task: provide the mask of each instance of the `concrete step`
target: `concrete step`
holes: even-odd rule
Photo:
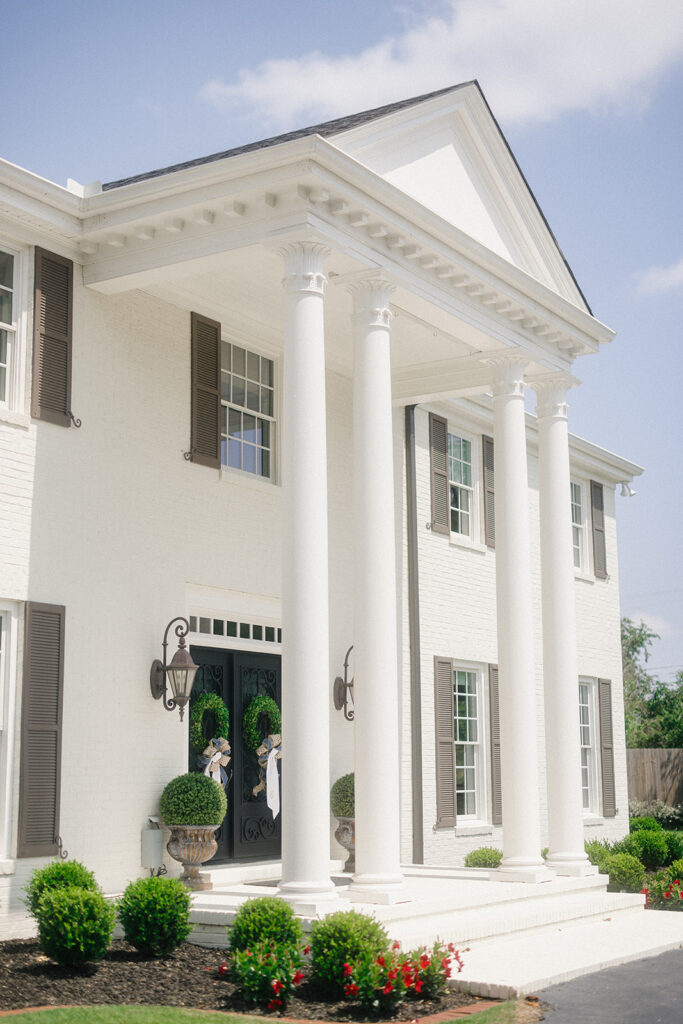
[[[585,922],[574,922],[560,926],[473,942],[463,955],[464,969],[452,981],[455,987],[483,996],[506,998],[530,994],[559,983],[609,967],[683,947],[683,913],[645,910],[632,914],[607,915],[604,919]]]

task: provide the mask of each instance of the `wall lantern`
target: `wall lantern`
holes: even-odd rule
[[[633,489],[628,482],[621,482],[621,488],[620,493],[621,497],[633,497],[637,493]]]
[[[344,673],[343,678],[339,676],[334,680],[333,689],[333,697],[335,709],[340,711],[343,707],[344,716],[347,721],[354,721],[354,711],[348,709],[348,704],[349,696],[353,704],[353,693],[354,679],[348,680],[349,656],[353,648],[353,644],[346,652],[343,669]]]
[[[185,639],[190,629],[189,621],[182,617],[176,617],[170,621],[166,628],[162,644],[163,652],[162,661],[156,659],[152,664],[150,676],[150,687],[154,699],[163,699],[163,705],[169,712],[179,707],[182,722],[185,706],[189,700],[198,666],[194,663],[185,645]],[[170,628],[177,622],[174,632],[178,638],[178,648],[173,657],[171,663],[167,666],[167,639]],[[167,678],[172,692],[172,699],[166,700]]]

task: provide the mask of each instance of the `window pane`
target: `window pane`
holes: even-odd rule
[[[261,358],[261,384],[272,385],[273,383],[273,364],[272,360]]]
[[[7,360],[7,346],[8,348],[7,340],[8,336],[6,330],[0,330],[0,363],[6,366]]]
[[[0,252],[0,284],[8,288],[12,288],[13,284],[13,275],[14,257],[8,253]]]
[[[233,468],[241,469],[241,446],[240,442],[229,438],[228,445],[228,450],[227,465]]]
[[[265,627],[265,637],[266,641],[271,642],[275,642],[275,627]]]
[[[222,437],[220,447],[220,454],[221,464],[224,465],[227,463],[227,443],[224,437],[223,439]]]
[[[12,322],[12,293],[8,291],[0,290],[0,322],[11,324]]]
[[[263,627],[259,625],[253,625],[253,640],[263,640]]]
[[[221,396],[224,401],[230,401],[230,376],[226,373],[221,373]]]
[[[232,437],[240,437],[242,433],[242,413],[232,408],[228,410],[228,428],[227,433]]]
[[[256,449],[251,445],[245,444],[243,447],[243,464],[242,468],[246,471],[252,473],[256,473]]]
[[[269,416],[273,416],[273,391],[269,388],[261,388],[261,407],[260,411],[264,414]]]
[[[214,619],[213,622],[213,634],[221,636],[224,635],[224,620]]]
[[[247,408],[256,412],[259,412],[259,402],[260,396],[259,392],[260,390],[258,385],[249,381],[247,383],[247,398],[246,402]]]
[[[258,423],[260,435],[260,443],[266,448],[271,448],[270,439],[270,425],[269,421],[259,419]]]
[[[6,401],[6,370],[5,366],[0,365],[0,401]]]
[[[234,621],[226,621],[226,636],[236,637],[237,633],[237,623]]]
[[[245,414],[243,416],[243,439],[256,444],[256,419],[253,415]]]
[[[249,380],[257,382],[259,381],[259,356],[251,352],[247,352],[247,376]]]
[[[250,639],[250,625],[246,623],[240,623],[239,630],[239,634],[240,638],[246,639]]]
[[[221,342],[221,370],[229,372],[231,368],[231,361],[230,357],[231,347],[229,343],[225,342]]]
[[[232,349],[232,372],[238,375],[245,376],[246,370],[246,355],[244,349],[233,346]]]
[[[245,389],[246,385],[244,379],[237,377],[232,377],[232,402],[236,405],[245,406]]]

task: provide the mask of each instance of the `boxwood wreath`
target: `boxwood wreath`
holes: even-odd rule
[[[259,732],[258,721],[261,715],[266,715],[269,723],[267,734],[281,734],[281,717],[280,710],[274,700],[266,695],[258,695],[251,699],[244,713],[243,720],[243,739],[246,746],[254,752],[260,747],[265,737]]]
[[[213,714],[215,722],[215,736],[227,738],[229,727],[229,712],[224,702],[219,695],[211,693],[201,693],[190,706],[190,722],[189,733],[191,746],[195,754],[201,755],[207,745],[207,741],[203,733],[203,722],[205,715],[209,712]]]

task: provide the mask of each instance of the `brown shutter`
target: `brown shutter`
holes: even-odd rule
[[[436,827],[453,827],[456,821],[455,763],[454,726],[453,669],[452,660],[435,657],[435,719],[436,741],[436,792],[437,814]]]
[[[614,757],[612,708],[611,681],[606,679],[598,679],[598,694],[600,729],[600,734],[602,789],[602,812],[604,817],[612,817],[616,815],[616,803]]]
[[[448,446],[448,428],[446,419],[430,413],[429,418],[430,446],[431,487],[431,528],[433,532],[449,535],[450,531],[449,520]]]
[[[61,731],[63,692],[64,646],[64,607],[30,603],[26,607],[24,649],[18,850],[18,857],[35,857],[55,854],[58,848],[61,765]]]
[[[604,517],[604,498],[603,485],[594,481],[590,481],[591,512],[594,565],[594,575],[598,578],[607,579],[605,530]]]
[[[73,263],[63,257],[35,248],[34,306],[34,330],[31,411],[33,416],[60,425],[69,426],[71,419],[71,384],[73,297]]]
[[[495,548],[495,503],[494,480],[494,440],[490,437],[483,434],[482,439],[483,463],[483,494],[484,516],[484,533],[486,545],[491,548]]]
[[[490,721],[490,749],[491,771],[491,792],[492,824],[497,825],[502,824],[501,754],[500,729],[499,692],[498,666],[489,664],[489,699]]]
[[[221,329],[220,324],[196,313],[191,313],[191,326],[192,401],[191,406],[191,457],[194,462],[215,468],[220,468],[221,414]]]

